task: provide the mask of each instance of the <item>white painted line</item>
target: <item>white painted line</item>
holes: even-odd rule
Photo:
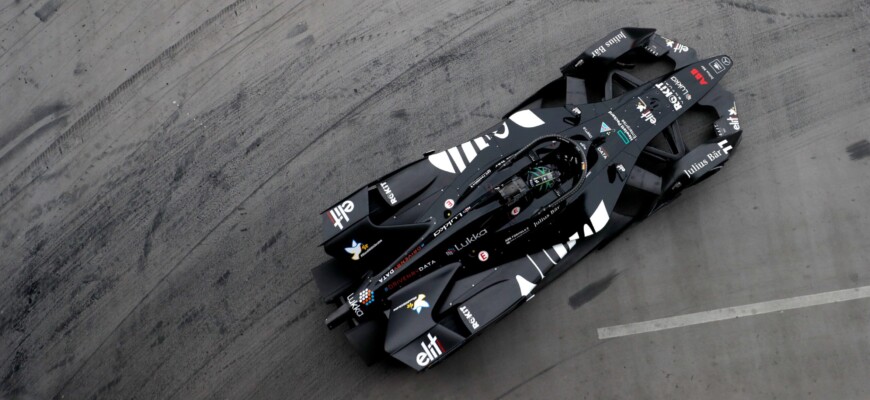
[[[606,327],[598,329],[598,339],[606,339],[651,332],[737,318],[800,308],[866,298],[870,297],[870,286],[855,288],[769,301],[739,306],[657,319],[653,320]]]

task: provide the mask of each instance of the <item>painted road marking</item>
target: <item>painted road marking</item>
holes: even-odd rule
[[[653,320],[606,327],[598,329],[599,339],[606,339],[670,329],[730,319],[827,304],[866,298],[870,297],[870,286],[855,288],[769,301],[740,306],[723,308],[714,310],[662,318]]]

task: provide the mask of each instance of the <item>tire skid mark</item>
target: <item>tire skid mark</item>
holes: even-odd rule
[[[747,11],[770,15],[776,15],[786,17],[791,17],[808,19],[831,18],[844,18],[852,15],[852,11],[835,11],[820,13],[792,12],[784,12],[765,6],[757,5],[751,2],[740,2],[728,0],[718,0],[717,4],[741,9]]]
[[[496,397],[496,399],[501,399],[506,397],[515,391],[564,363],[595,349],[603,345],[609,341],[603,340],[589,347],[580,350],[560,360],[549,366],[542,369],[533,375],[527,378]]]
[[[154,71],[158,67],[167,62],[171,62],[181,51],[196,40],[209,28],[214,24],[235,11],[238,7],[247,3],[252,0],[236,0],[216,14],[188,33],[141,68],[123,82],[105,97],[100,100],[61,135],[14,179],[11,184],[0,193],[0,213],[21,193],[49,169],[56,160],[62,157],[64,153],[84,142],[84,138],[78,133],[91,125],[94,120],[99,121],[103,114],[112,110],[112,103],[118,101],[120,96]]]
[[[179,391],[183,388],[206,367],[210,364],[225,350],[249,329],[242,329],[231,338],[222,343],[212,357],[205,360],[196,370],[189,374],[186,380],[178,385],[173,392],[165,398],[170,399],[175,397]],[[291,299],[297,293],[313,282],[313,277],[307,280],[291,291],[284,297],[278,301],[270,308],[263,313],[255,322],[260,321],[269,316],[275,310]],[[304,309],[287,323],[283,325],[291,325],[306,317],[314,310],[313,306]],[[256,324],[252,322],[248,328],[252,327]],[[283,332],[284,329],[279,329],[278,333]],[[219,387],[223,388],[224,384]]]
[[[410,71],[414,70],[414,66],[413,65],[411,69],[410,67],[407,71],[404,72],[398,77],[383,87],[376,93],[371,96],[370,96],[365,100],[362,102],[364,103],[376,97],[374,96],[376,95],[383,92],[385,89],[393,87],[396,87],[396,85],[392,83],[398,82],[397,81],[397,79],[403,75],[408,73]],[[207,235],[203,237],[201,241],[194,246],[194,250],[196,248],[208,237],[209,237],[214,230],[213,228],[212,230],[205,234]],[[161,281],[156,284],[158,285],[155,285],[155,288],[161,286],[163,279],[161,279]],[[353,111],[352,109],[351,115],[359,109],[359,107],[356,107]],[[441,46],[430,54],[431,54],[440,50],[440,49],[445,46]],[[99,348],[103,346],[105,342],[105,340],[97,347]],[[138,309],[139,305],[138,305],[134,307],[133,310]],[[215,229],[222,224],[220,222],[219,224],[215,226]],[[333,127],[342,121],[339,120]],[[89,359],[93,356],[93,352],[88,358]],[[189,251],[188,254],[183,257],[186,258],[190,253]],[[235,212],[233,211],[227,216],[231,215]],[[324,135],[327,131],[328,133],[328,130],[324,132]],[[86,360],[85,364],[81,364],[84,365],[85,365],[87,361]],[[184,261],[180,261],[179,263],[183,262]],[[191,249],[191,253],[193,250],[193,249]],[[148,295],[148,294],[146,294],[146,298]],[[75,254],[71,255],[74,256],[75,256]],[[403,86],[399,86],[397,87],[401,87]],[[126,179],[126,176],[125,178],[122,179]],[[226,219],[225,217],[224,222]],[[362,104],[359,105],[362,106]],[[78,372],[75,373],[78,374]],[[300,154],[302,153],[301,151]],[[148,293],[150,294],[151,292]]]

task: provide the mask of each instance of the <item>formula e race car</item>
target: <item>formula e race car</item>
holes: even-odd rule
[[[447,150],[427,153],[423,158],[374,181],[333,205],[322,214],[323,248],[332,259],[311,270],[323,299],[338,306],[325,321],[330,330],[345,323],[347,338],[369,365],[387,355],[419,371],[430,367],[533,296],[544,285],[593,250],[600,248],[631,224],[661,209],[686,189],[715,174],[730,157],[742,136],[734,96],[718,85],[732,65],[732,58],[723,55],[699,60],[694,49],[656,34],[654,29],[622,28],[607,35],[560,69],[563,74],[508,113],[503,120],[469,140]],[[655,74],[644,80],[642,73]]]

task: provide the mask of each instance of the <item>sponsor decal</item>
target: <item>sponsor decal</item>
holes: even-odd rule
[[[355,298],[354,293],[349,294],[347,297],[348,304],[353,311],[357,317],[362,317],[364,314],[359,304]]]
[[[387,290],[392,290],[408,282],[412,278],[417,275],[418,271],[419,270],[415,269],[410,271],[406,274],[400,277],[393,280],[387,284]]]
[[[727,140],[723,140],[719,142],[718,143],[719,147],[722,148],[722,149],[725,154],[729,154],[730,150],[732,150],[732,146],[729,145]]]
[[[452,224],[463,216],[469,211],[470,211],[470,207],[468,207],[462,211],[458,213],[449,220],[443,225],[439,228],[433,233],[433,239],[439,235],[447,230]]]
[[[327,214],[334,226],[341,230],[343,229],[342,221],[350,221],[348,214],[354,210],[354,204],[351,200],[347,200],[338,206],[330,210]]]
[[[622,130],[621,129],[617,131],[617,133],[618,135],[623,142],[626,145],[630,143],[630,140],[626,133]]]
[[[656,124],[657,120],[653,114],[651,108],[647,106],[647,104],[639,97],[636,105],[636,109],[641,113],[641,118],[646,121],[654,125]]]
[[[703,85],[707,85],[708,83],[704,77],[697,68],[693,68],[690,72],[694,77],[699,84]]]
[[[455,245],[450,249],[453,251],[449,251],[448,255],[452,255],[453,252],[454,251],[459,251],[466,247],[475,241],[487,234],[487,230],[485,228],[479,232],[468,237],[462,242]]]
[[[424,340],[421,344],[423,351],[417,354],[416,359],[419,366],[424,367],[428,365],[433,361],[443,354],[445,350],[442,344],[438,338],[430,333],[426,333],[429,340],[429,344]]]
[[[410,302],[407,306],[408,309],[412,309],[414,311],[419,315],[423,308],[429,308],[430,306],[428,302],[424,300],[426,296],[423,294],[419,294],[416,299]]]
[[[624,122],[626,121],[619,119],[612,111],[608,111],[609,115],[615,120],[620,129],[616,131],[617,133],[626,145],[637,138],[630,125]]]
[[[456,202],[452,199],[446,199],[444,203],[444,207],[447,209],[451,209],[454,207],[455,203]]]
[[[728,109],[729,115],[727,119],[726,119],[731,127],[736,130],[740,130],[740,124],[738,119],[736,106],[736,102],[735,102],[732,107]]]
[[[551,216],[558,212],[561,208],[563,206],[559,205],[550,210],[548,213],[541,217],[536,221],[533,223],[533,227],[537,227],[544,222]]]
[[[591,139],[592,137],[592,135],[588,128],[585,126],[582,127],[584,133],[587,137],[587,138]]]
[[[708,165],[709,163],[706,159],[702,159],[700,162],[692,163],[689,169],[683,171],[687,176],[687,177],[691,178],[691,176],[699,171]]]
[[[725,66],[718,59],[710,62],[709,65],[714,71],[717,74],[719,74],[725,70]]]
[[[351,246],[345,248],[345,251],[352,256],[351,259],[356,261],[363,257],[380,244],[383,240],[380,240],[373,245],[369,245],[352,240]]]
[[[672,76],[670,79],[673,84],[682,92],[683,96],[686,100],[690,100],[693,98],[692,97],[688,89],[676,76]]]
[[[602,121],[600,131],[600,133],[606,133],[612,130],[606,123]]]
[[[674,110],[677,111],[681,109],[683,105],[681,100],[677,94],[675,94],[672,88],[667,82],[662,82],[655,85],[655,86],[668,100],[672,105]]]
[[[690,49],[688,47],[682,44],[676,42],[672,40],[666,38],[662,38],[665,40],[666,46],[670,48],[672,53],[681,53],[686,52]]]
[[[459,307],[459,309],[462,314],[472,327],[473,331],[479,328],[479,324],[476,320],[471,312],[469,311],[467,307],[463,305],[463,306]]]
[[[394,269],[398,269],[400,268],[418,253],[421,251],[425,244],[421,244],[418,246],[402,259],[394,268]]]
[[[431,266],[435,264],[435,260],[431,260],[426,263],[418,268],[418,272],[422,272],[427,269]]]
[[[347,253],[352,255],[352,260],[359,260],[363,245],[359,243],[354,240],[352,240],[352,242],[351,247],[344,248]],[[368,245],[364,246],[368,247]]]
[[[701,170],[712,162],[724,155],[729,154],[729,152],[733,147],[728,144],[727,140],[723,140],[717,143],[721,150],[714,150],[706,155],[704,159],[692,164],[689,169],[683,170],[684,173],[690,178],[695,174]]]
[[[599,57],[605,53],[607,49],[603,46],[600,46],[594,49],[593,49],[591,53],[593,59],[594,58]]]
[[[626,34],[622,30],[616,35],[605,42],[604,45],[598,47],[592,50],[591,54],[593,59],[602,55],[611,47],[621,42],[622,40],[627,38]]]
[[[722,63],[726,66],[732,65],[731,64],[732,60],[728,57],[723,57],[721,60]]]
[[[395,312],[403,308],[410,309],[414,311],[419,315],[423,308],[428,308],[430,307],[429,303],[425,300],[426,296],[425,294],[418,294],[394,308],[392,311]]]
[[[482,262],[484,262],[488,260],[489,259],[489,255],[487,251],[480,251],[478,254],[478,259]]]
[[[514,207],[511,211],[511,215],[516,216],[520,213],[521,209],[520,207]]]
[[[384,193],[388,198],[391,205],[395,205],[398,202],[394,194],[391,190],[387,182],[382,182],[381,181],[380,186]]]
[[[621,164],[616,164],[616,169],[620,175],[625,175],[626,171],[625,167]]]
[[[425,244],[421,242],[421,244],[411,251],[392,268],[379,279],[379,283],[383,283],[385,281],[391,276],[406,263],[412,259],[415,255],[421,251]],[[417,271],[411,271],[415,273]]]
[[[608,159],[609,155],[605,147],[603,145],[596,148],[597,151],[601,156],[604,160]]]
[[[623,31],[620,31],[619,33],[612,38],[605,42],[605,46],[610,47],[621,42],[622,39],[626,39],[627,37]]]
[[[472,182],[469,186],[470,187],[472,188],[477,186],[481,182],[492,173],[492,169],[490,168]],[[446,207],[446,201],[445,203],[445,209],[449,207]],[[451,206],[450,208],[452,208],[452,204]]]
[[[359,302],[365,305],[369,305],[374,302],[374,293],[369,289],[364,289],[363,291],[359,293]]]
[[[526,227],[521,230],[517,232],[509,237],[505,239],[505,244],[509,244],[524,235],[529,232],[530,228]]]

